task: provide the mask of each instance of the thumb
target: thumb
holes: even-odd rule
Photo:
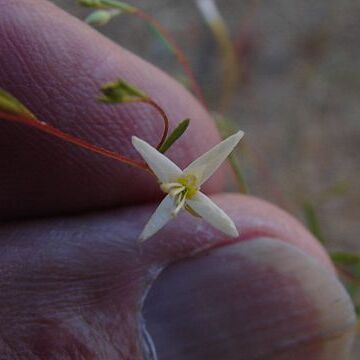
[[[306,253],[278,239],[259,237],[251,240],[211,251],[195,259],[188,260],[168,268],[159,278],[151,290],[145,303],[144,314],[148,330],[152,337],[160,359],[184,359],[188,360],[205,359],[245,360],[254,359],[278,360],[299,359],[335,359],[339,360],[348,358],[353,336],[354,316],[351,301],[335,275]]]
[[[136,241],[154,206],[125,207],[116,211],[5,224],[0,229],[0,320],[0,352],[4,359],[120,359],[141,360],[143,352],[157,353],[158,360],[188,360],[199,359],[218,360],[281,359],[337,360],[346,359],[352,340],[355,318],[350,299],[338,280],[324,252],[310,235],[291,217],[278,209],[261,201],[242,196],[218,195],[212,198],[233,217],[241,236],[232,242],[202,221],[184,214],[140,247]]]
[[[144,307],[143,314],[160,359],[216,359],[239,360],[259,359],[274,360],[302,359],[319,360],[347,359],[351,348],[356,320],[351,300],[339,281],[325,252],[316,240],[293,218],[278,208],[260,200],[245,196],[227,195],[217,195],[212,198],[233,218],[241,236],[233,243],[224,242],[211,228],[192,227],[193,223],[171,223],[161,234],[168,238],[167,248],[171,248],[173,234],[183,234],[181,243],[184,250],[187,240],[198,245],[203,241],[209,241],[212,249],[200,252],[196,256],[171,265],[160,275],[150,291]],[[155,238],[148,246],[154,246]],[[197,236],[197,230],[201,232],[202,236]],[[182,229],[188,229],[190,236]]]

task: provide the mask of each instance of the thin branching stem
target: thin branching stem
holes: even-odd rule
[[[185,55],[172,36],[156,19],[142,10],[134,6],[121,1],[113,0],[100,0],[98,5],[101,7],[101,5],[106,7],[118,9],[127,13],[135,16],[146,22],[150,27],[162,37],[165,41],[170,50],[175,56],[182,67],[186,75],[190,81],[192,90],[205,107],[207,107],[206,101],[201,89],[197,82],[193,73],[190,65]]]
[[[133,15],[145,21],[161,34],[167,42],[175,56],[178,61],[182,67],[184,72],[190,81],[192,90],[204,106],[207,107],[206,101],[202,91],[196,80],[190,65],[186,57],[183,52],[177,44],[170,33],[154,18],[136,7],[136,11],[132,12]]]
[[[51,135],[73,144],[90,151],[121,162],[135,167],[144,170],[149,171],[148,166],[143,162],[132,159],[112,151],[89,143],[73,135],[64,132],[46,123],[35,118],[25,116],[21,115],[12,114],[0,111],[0,119],[5,120],[16,122],[35,128],[43,132]]]
[[[159,149],[164,143],[167,137],[169,129],[169,121],[168,117],[166,113],[161,107],[160,105],[150,98],[147,99],[140,102],[142,102],[147,104],[153,107],[161,116],[163,120],[164,126],[164,128],[161,140],[160,141],[156,148]]]

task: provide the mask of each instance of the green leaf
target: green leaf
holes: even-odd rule
[[[355,312],[358,318],[360,317],[360,305],[358,304],[354,304],[355,310]]]
[[[173,131],[167,138],[159,149],[160,153],[165,153],[184,133],[187,129],[190,123],[190,119],[186,119],[181,121]]]
[[[85,20],[89,25],[96,26],[103,26],[107,24],[111,19],[121,14],[121,10],[96,10],[88,16]]]
[[[360,265],[360,254],[344,252],[333,252],[329,255],[334,263],[340,265],[348,265],[346,266]]]
[[[101,9],[117,9],[130,13],[135,12],[137,9],[133,6],[118,0],[78,0],[80,4],[81,5],[87,7]]]
[[[121,103],[138,102],[143,101],[149,99],[147,95],[129,83],[121,79],[116,81],[107,83],[100,88],[104,96],[99,98],[100,101],[107,103]]]
[[[122,1],[114,0],[101,0],[101,3],[108,7],[109,7],[121,10],[125,12],[132,13],[138,10],[137,9],[137,8],[133,6]]]
[[[235,154],[233,153],[229,155],[229,160],[237,181],[239,189],[241,193],[248,194],[249,192],[249,188],[246,181],[244,177],[238,160]]]
[[[354,283],[344,279],[344,277],[342,280],[345,287],[348,293],[353,300],[355,299],[358,293],[359,288],[358,288],[357,284],[354,284]]]
[[[356,253],[340,252],[331,252],[330,256],[335,265],[340,269],[342,268],[343,269],[355,279],[356,279],[358,285],[360,281],[360,254]]]
[[[102,4],[102,0],[78,0],[79,4],[86,7],[97,8],[105,8],[108,7]]]
[[[30,110],[25,107],[21,102],[4,90],[0,88],[0,111],[18,115],[25,115],[25,116],[34,118],[35,117]]]
[[[304,214],[306,223],[307,223],[308,228],[317,239],[322,243],[324,243],[324,239],[322,233],[320,223],[315,209],[313,205],[309,202],[304,202],[303,207]]]
[[[350,252],[336,251],[330,253],[330,257],[334,263],[339,272],[341,279],[353,302],[355,309],[356,314],[359,319],[360,316],[360,306],[358,303],[359,298],[359,294],[360,270],[360,254]]]

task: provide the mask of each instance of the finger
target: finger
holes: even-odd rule
[[[151,335],[156,347],[159,359],[216,359],[239,360],[257,359],[276,360],[296,359],[327,360],[348,358],[355,322],[352,306],[347,294],[334,275],[309,256],[295,247],[277,239],[256,237],[248,241],[223,247],[209,252],[204,256],[171,266],[160,276],[148,295],[143,312],[147,325],[147,330]]]
[[[138,104],[111,106],[97,103],[101,84],[122,77],[144,91],[160,104],[170,117],[171,127],[184,118],[191,118],[190,129],[169,154],[182,168],[220,139],[208,114],[186,90],[159,70],[113,43],[86,25],[44,0],[20,0],[16,1],[0,0],[0,85],[24,102],[40,119],[92,143],[118,152],[127,156],[139,159],[131,144],[131,136],[136,135],[153,144],[158,142],[162,133],[162,119],[148,105]],[[83,150],[35,130],[2,121],[0,125],[0,219],[50,214],[149,201],[160,197],[160,191],[155,180],[146,173],[123,164]],[[204,188],[209,192],[220,191],[222,177],[219,172]]]
[[[301,359],[303,353],[310,359],[342,359],[348,349],[355,320],[350,300],[337,279],[327,257],[311,236],[292,218],[270,205],[246,197],[218,195],[212,198],[233,216],[241,236],[232,243],[217,231],[206,226],[201,220],[185,215],[170,223],[164,230],[140,247],[136,240],[154,206],[133,207],[114,212],[7,225],[0,228],[0,259],[2,264],[0,282],[1,351],[12,355],[21,349],[24,359],[29,354],[44,358],[60,357],[65,360],[78,357],[139,359],[142,353],[150,350],[153,343],[159,359],[249,359],[253,358],[274,359]],[[249,207],[251,215],[246,215]]]

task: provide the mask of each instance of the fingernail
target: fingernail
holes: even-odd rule
[[[355,316],[352,304],[346,292],[334,274],[302,251],[280,240],[268,238],[255,239],[216,249],[197,257],[180,262],[169,267],[159,276],[149,293],[144,305],[143,314],[147,330],[154,344],[158,359],[187,359],[224,359],[228,360],[255,359],[279,360],[286,359],[346,359],[351,346],[355,324]]]

